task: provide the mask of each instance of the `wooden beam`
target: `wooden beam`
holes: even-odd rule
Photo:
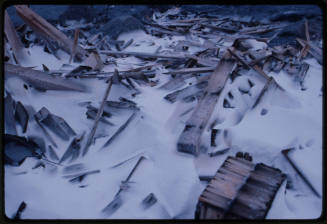
[[[71,63],[75,56],[76,51],[76,47],[78,43],[79,31],[80,31],[79,28],[75,30],[74,37],[74,42],[72,48],[71,55],[69,61],[69,63]]]
[[[14,26],[7,12],[7,10],[5,10],[5,14],[4,27],[5,34],[9,43],[12,48],[17,64],[21,64],[20,63],[26,56],[26,55],[24,51],[24,47],[17,34]]]
[[[322,65],[323,61],[322,60],[322,50],[316,46],[310,41],[311,42],[308,42],[302,39],[298,38],[295,39],[300,43],[302,47],[305,47],[307,45],[310,47],[308,51],[309,51],[309,52],[318,62],[319,63]]]
[[[173,70],[166,72],[162,73],[165,74],[172,74],[170,75],[177,74],[181,74],[198,73],[202,73],[213,72],[215,69],[215,67],[201,67],[197,68],[185,68],[178,70]]]
[[[91,144],[97,128],[99,121],[102,116],[104,108],[105,103],[107,98],[108,98],[110,90],[111,90],[112,83],[112,79],[110,77],[108,85],[99,109],[97,114],[92,128],[88,138],[85,146],[83,150],[82,155],[85,156],[88,151],[89,147]]]
[[[74,82],[61,77],[49,75],[48,73],[32,69],[27,67],[23,67],[6,63],[4,71],[5,71],[5,76],[16,76],[20,78],[29,84],[33,86],[38,89],[47,90],[59,90],[78,91],[82,92],[86,91],[86,89],[84,85],[77,83]]]
[[[236,65],[236,61],[228,50],[226,52],[214,71],[211,75],[208,83],[209,83],[202,98],[199,101],[192,114],[190,118],[186,123],[185,127],[177,142],[177,151],[182,152],[190,153],[196,156],[199,152],[200,139],[209,119],[218,100],[221,92],[230,74]]]
[[[24,22],[27,24],[37,33],[45,39],[51,42],[51,41],[55,41],[59,46],[60,47],[69,54],[73,53],[72,52],[73,46],[73,42],[74,41],[69,38],[63,33],[53,26],[48,22],[40,16],[25,5],[17,5],[15,6],[17,14],[24,20]],[[88,52],[78,45],[77,44],[76,51],[76,55],[79,59],[83,59],[86,55],[87,53]]]

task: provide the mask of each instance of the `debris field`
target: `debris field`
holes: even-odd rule
[[[58,21],[44,18],[34,10],[33,5],[12,5],[4,12],[4,131],[4,190],[6,215],[13,219],[307,219],[319,218],[322,210],[322,37],[321,13],[319,7],[312,13],[300,11],[288,11],[284,9],[262,20],[254,20],[251,14],[244,16],[220,13],[210,6],[144,6],[147,13],[139,13],[137,6],[70,6]],[[114,17],[114,11],[124,9],[135,13]],[[103,15],[89,16],[100,8]],[[22,20],[18,25],[15,16]],[[233,6],[236,11],[243,6]]]

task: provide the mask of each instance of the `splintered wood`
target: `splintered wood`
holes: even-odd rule
[[[196,219],[264,219],[271,205],[277,191],[281,185],[285,178],[285,176],[280,170],[261,163],[257,164],[248,161],[243,158],[238,158],[229,156],[225,161],[209,184],[199,198],[195,216]]]
[[[203,96],[200,100],[189,120],[186,123],[186,125],[177,143],[177,147],[178,151],[183,152],[190,153],[196,155],[199,153],[199,148],[200,138],[206,126],[208,121],[219,98],[220,93],[222,90],[227,80],[229,75],[233,70],[235,66],[236,62],[232,56],[229,51],[227,51],[210,77],[208,86]]]

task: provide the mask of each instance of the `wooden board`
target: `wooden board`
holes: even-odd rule
[[[220,94],[229,76],[233,69],[236,64],[236,60],[232,57],[228,50],[223,57],[219,62],[215,70],[211,75],[206,89],[203,96],[199,101],[186,125],[177,143],[177,151],[182,152],[190,153],[194,155],[197,155],[199,151],[200,138],[204,130],[216,104],[219,98]]]
[[[14,26],[6,10],[5,11],[4,30],[9,43],[12,48],[16,60],[18,64],[26,57],[24,50],[24,47],[17,34]]]
[[[199,198],[196,213],[195,212],[196,219],[264,219],[271,205],[277,191],[285,178],[285,176],[279,169],[273,168],[261,163],[259,164],[255,164],[242,158],[237,158],[229,156],[218,170],[215,176],[210,182]]]
[[[51,41],[55,41],[63,50],[70,54],[72,53],[74,42],[63,33],[57,29],[40,16],[25,5],[17,5],[15,6],[17,14],[23,19],[25,23],[29,25],[34,31],[47,40]],[[78,45],[77,44],[75,51],[76,57],[82,59],[86,56],[87,52],[83,48]]]

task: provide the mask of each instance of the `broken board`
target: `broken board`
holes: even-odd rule
[[[197,206],[195,216],[196,219],[264,219],[280,186],[285,178],[285,175],[278,169],[266,165],[262,163],[255,164],[243,158],[233,157],[229,156],[219,169],[214,177],[200,196]]]
[[[219,98],[220,93],[222,90],[230,74],[233,70],[236,64],[236,60],[234,59],[229,51],[226,52],[222,59],[221,59],[213,73],[210,76],[207,87],[202,97],[199,101],[192,114],[190,118],[186,123],[185,127],[177,143],[177,151],[182,152],[190,153],[194,155],[197,155],[199,151],[200,138]]]

